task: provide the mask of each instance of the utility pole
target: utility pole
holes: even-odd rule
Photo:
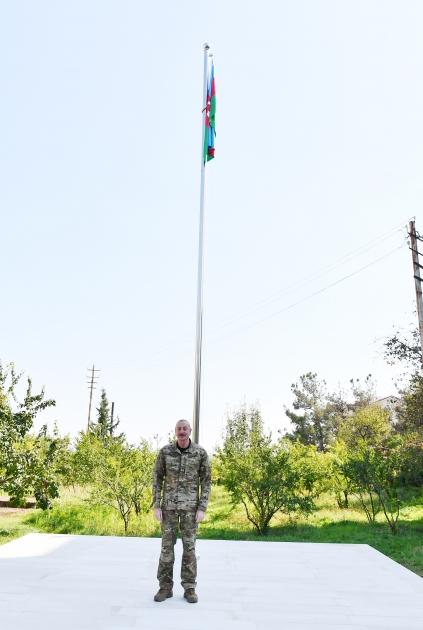
[[[422,280],[420,271],[423,267],[419,262],[418,241],[423,242],[423,238],[416,232],[415,225],[415,221],[411,220],[409,224],[410,248],[412,252],[413,267],[415,284],[417,309],[418,315],[420,339],[422,352],[423,354],[423,308],[422,285]]]
[[[113,428],[114,410],[114,402],[112,402],[111,405],[111,416],[110,431],[112,435]]]
[[[98,379],[99,377],[95,375],[95,372],[99,372],[101,370],[99,369],[95,370],[95,364],[91,369],[91,378],[89,386],[90,392],[89,409],[88,414],[87,433],[89,433],[91,424],[90,420],[92,401],[93,389],[96,389],[93,384],[97,384],[95,379]],[[87,368],[88,371],[90,371],[90,368]]]

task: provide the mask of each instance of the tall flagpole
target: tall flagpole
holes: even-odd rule
[[[198,444],[199,440],[201,399],[202,354],[203,336],[203,313],[204,309],[203,302],[204,274],[204,230],[206,203],[206,185],[207,163],[204,159],[204,144],[206,127],[205,122],[207,103],[207,86],[209,65],[210,47],[207,43],[204,46],[204,71],[203,94],[202,129],[201,162],[201,182],[200,205],[199,240],[198,267],[197,300],[196,339],[195,362],[194,391],[193,428],[193,441]]]

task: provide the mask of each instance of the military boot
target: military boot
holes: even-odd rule
[[[172,589],[160,588],[156,595],[154,597],[154,601],[159,602],[164,602],[166,598],[170,598],[174,595]]]
[[[198,597],[196,593],[194,588],[189,588],[185,590],[184,596],[187,600],[188,603],[197,603],[198,601]]]

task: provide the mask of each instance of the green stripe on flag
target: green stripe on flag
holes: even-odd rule
[[[216,130],[215,124],[216,104],[216,95],[211,96],[210,107],[210,117],[209,115],[210,126],[212,127],[214,134]]]

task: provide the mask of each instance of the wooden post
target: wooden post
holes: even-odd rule
[[[87,433],[91,432],[90,431],[90,420],[92,401],[93,389],[95,389],[94,384],[96,376],[95,377],[95,372],[99,371],[101,370],[96,370],[94,364],[91,370],[91,379],[89,387],[90,389],[90,394],[89,409],[88,414]]]
[[[419,262],[419,254],[417,244],[418,240],[422,240],[417,235],[415,227],[415,221],[413,220],[409,222],[410,248],[412,252],[413,265],[415,285],[417,309],[418,315],[420,339],[422,352],[422,358],[423,356],[423,301],[420,269],[423,269]]]
[[[114,402],[112,402],[111,405],[111,416],[110,431],[110,435],[112,435],[113,428],[114,410]]]

